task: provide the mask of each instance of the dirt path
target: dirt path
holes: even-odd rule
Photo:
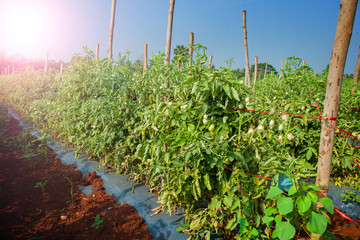
[[[142,240],[153,239],[143,220],[131,205],[118,205],[115,199],[104,191],[102,181],[94,172],[83,178],[81,171],[73,171],[77,167],[73,165],[64,165],[56,158],[56,154],[46,147],[47,159],[45,159],[45,153],[40,141],[35,141],[29,132],[24,132],[18,124],[17,120],[8,117],[6,109],[0,106],[0,239],[95,239],[137,239]],[[77,185],[91,185],[95,188],[88,196],[79,191]],[[99,219],[96,225],[95,218],[98,214]]]

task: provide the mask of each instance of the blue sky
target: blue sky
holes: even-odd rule
[[[243,68],[245,64],[242,22],[242,11],[247,10],[247,23],[250,64],[254,64],[254,57],[258,56],[260,62],[267,61],[277,69],[281,68],[281,59],[290,56],[300,57],[317,72],[322,71],[328,63],[331,53],[339,10],[340,0],[271,0],[176,0],[174,14],[172,48],[179,44],[186,46],[189,42],[189,33],[194,32],[196,43],[206,46],[208,56],[213,55],[213,60],[216,67],[227,65],[224,61],[233,58],[234,62],[232,69],[239,67]],[[111,0],[51,0],[48,10],[53,12],[53,40],[49,45],[50,58],[57,60],[61,59],[68,62],[74,53],[82,52],[82,47],[86,46],[95,51],[96,44],[100,43],[100,57],[106,57],[111,4]],[[143,58],[144,43],[148,44],[149,54],[165,51],[166,31],[169,6],[169,0],[117,0],[114,36],[114,57],[120,51],[123,55],[127,50],[131,51],[130,59]],[[360,18],[357,13],[355,20],[354,28],[346,62],[345,73],[354,73],[360,42]],[[39,52],[37,57],[45,54]]]

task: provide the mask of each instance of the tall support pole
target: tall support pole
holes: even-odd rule
[[[336,120],[338,115],[338,110],[340,106],[340,97],[342,81],[346,58],[353,27],[354,20],[357,4],[357,0],[341,0],[336,31],[335,36],[334,43],[329,64],[329,72],[328,76],[323,115],[322,125],[321,131],[319,153],[316,183],[321,189],[324,189],[323,193],[326,197],[329,186],[329,181],[331,168],[334,143],[334,135],[335,129],[329,122],[336,124]],[[319,238],[322,236],[316,235],[311,238]]]
[[[267,73],[268,61],[266,61],[265,71],[264,74],[264,79],[266,77]]]
[[[64,73],[63,72],[63,63],[61,63],[60,66],[60,74]]]
[[[48,71],[48,66],[49,52],[48,51],[46,52],[45,65],[44,70],[46,74]]]
[[[96,60],[99,60],[99,43],[97,43],[96,46]]]
[[[305,61],[304,59],[302,63],[303,65],[304,67],[305,65]],[[305,70],[304,68],[302,74],[304,75],[305,74]]]
[[[255,89],[257,77],[257,72],[258,62],[258,58],[259,57],[255,56],[255,65],[254,78],[254,82],[253,91],[255,94]]]
[[[194,33],[192,32],[190,32],[190,41],[189,41],[191,48],[190,46],[189,52],[189,56],[190,54],[189,59],[189,63],[190,67],[192,65],[193,55],[194,48],[192,47],[194,44]]]
[[[112,0],[111,12],[110,23],[109,34],[108,49],[107,54],[108,52],[108,59],[112,59],[112,55],[113,49],[112,50],[113,44],[113,34],[114,30],[115,16],[116,4],[116,0]]]
[[[166,39],[166,48],[165,53],[166,55],[165,60],[165,64],[169,64],[170,60],[171,46],[172,33],[173,17],[174,10],[175,0],[170,0],[169,10],[168,15],[167,34]]]
[[[13,64],[12,72],[12,76],[14,76],[15,72],[15,66]]]
[[[211,69],[211,67],[213,55],[211,55],[209,59],[209,62],[208,69]]]
[[[250,71],[249,60],[248,49],[247,36],[246,19],[246,12],[247,11],[243,10],[243,26],[242,24],[244,39],[245,57],[245,61],[246,65],[245,70],[245,83],[249,86],[251,86]]]
[[[148,44],[144,44],[144,60],[143,71],[144,75],[147,70],[148,60]]]
[[[359,49],[358,57],[355,70],[353,78],[353,87],[352,94],[355,94],[356,92],[356,90],[358,83],[360,72],[360,46]]]

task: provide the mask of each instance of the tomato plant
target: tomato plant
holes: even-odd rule
[[[289,57],[278,79],[272,74],[258,81],[254,91],[243,84],[244,79],[238,79],[228,67],[215,70],[203,66],[207,59],[204,46],[194,44],[196,56],[191,66],[185,57],[180,55],[170,64],[163,64],[164,54],[160,53],[151,59],[151,67],[144,73],[125,58],[116,63],[105,59],[96,60],[93,53],[85,48],[85,56],[76,58],[62,74],[46,74],[31,71],[0,78],[1,101],[13,107],[47,132],[53,136],[86,153],[121,174],[128,174],[133,181],[147,183],[150,189],[158,192],[161,211],[171,213],[182,207],[186,214],[184,223],[180,229],[192,237],[209,239],[212,229],[218,234],[237,239],[265,239],[269,238],[290,239],[301,232],[323,234],[333,211],[331,200],[317,196],[318,187],[312,184],[305,184],[301,179],[315,177],[318,154],[321,123],[322,106],[325,96],[326,76],[322,75],[315,76],[309,65],[301,66],[301,58]],[[338,176],[351,172],[350,177],[359,178],[353,160],[360,156],[356,141],[350,141],[339,132],[335,140],[333,167],[332,174]],[[342,89],[342,102],[337,125],[356,135],[360,133],[358,105],[360,101],[360,95],[351,95],[352,81],[345,80]],[[322,203],[324,208],[317,208],[318,202]],[[164,87],[168,81],[170,88]],[[280,190],[287,185],[288,189]]]

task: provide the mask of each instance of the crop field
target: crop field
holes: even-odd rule
[[[336,211],[330,198],[322,197],[322,190],[313,183],[317,172],[321,125],[326,116],[322,116],[328,74],[326,70],[316,75],[310,65],[303,65],[300,58],[288,57],[278,75],[272,74],[257,79],[256,85],[246,86],[244,77],[240,77],[228,68],[212,69],[207,67],[206,48],[195,43],[192,65],[183,55],[176,56],[170,64],[164,64],[164,53],[151,57],[149,70],[143,72],[125,57],[117,61],[105,59],[96,59],[94,53],[86,49],[82,55],[74,59],[61,74],[52,68],[47,74],[40,71],[17,72],[12,76],[0,76],[0,101],[13,108],[23,116],[52,136],[87,154],[118,174],[127,174],[134,183],[142,182],[149,186],[149,190],[157,193],[160,206],[154,213],[172,213],[182,208],[185,213],[185,222],[179,229],[195,239],[202,237],[209,239],[212,232],[229,239],[281,239],[306,238],[314,234],[321,234],[325,237],[332,237],[327,231],[331,216]],[[360,191],[359,165],[360,153],[359,143],[360,135],[360,93],[351,94],[353,79],[344,77],[341,92],[341,104],[336,125],[331,180],[335,185],[347,185],[353,189],[346,197],[353,202],[360,202],[354,191]]]

